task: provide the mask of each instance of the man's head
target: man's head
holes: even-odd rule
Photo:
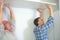
[[[11,29],[11,25],[10,22],[9,22],[5,20],[4,19],[3,23],[6,30],[10,30]]]
[[[44,24],[43,18],[42,20],[39,16],[38,19],[37,17],[34,21],[34,23],[36,26],[40,26]]]
[[[44,22],[42,18],[43,18],[43,9],[42,8],[38,8],[37,11],[41,13],[40,14],[41,18],[39,17],[34,20],[34,24],[37,26],[40,26],[44,24]]]

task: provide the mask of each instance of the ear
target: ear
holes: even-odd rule
[[[38,23],[39,25],[39,22]]]
[[[7,26],[5,26],[5,30],[6,30],[10,31],[11,29],[11,25]]]

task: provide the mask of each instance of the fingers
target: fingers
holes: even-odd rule
[[[40,11],[38,12],[43,13],[43,9],[42,8],[38,8],[37,11]]]
[[[6,5],[9,7],[7,8],[11,8],[11,5],[10,4]]]
[[[52,5],[50,4],[46,4],[47,8],[50,9],[52,8]]]

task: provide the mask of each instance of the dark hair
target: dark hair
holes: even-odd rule
[[[39,17],[35,19],[34,22],[35,25],[38,26],[38,19],[41,17]]]

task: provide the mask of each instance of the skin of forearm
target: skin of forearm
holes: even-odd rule
[[[49,9],[50,12],[50,16],[54,17],[53,16],[53,12],[52,8]]]
[[[2,24],[2,8],[0,6],[0,24]]]
[[[10,12],[10,18],[13,19],[14,19],[14,17],[13,12],[11,8],[9,8]]]
[[[44,16],[43,13],[40,13],[40,17],[42,20]]]
[[[13,19],[14,19],[14,16],[12,11],[10,11],[10,18]]]

